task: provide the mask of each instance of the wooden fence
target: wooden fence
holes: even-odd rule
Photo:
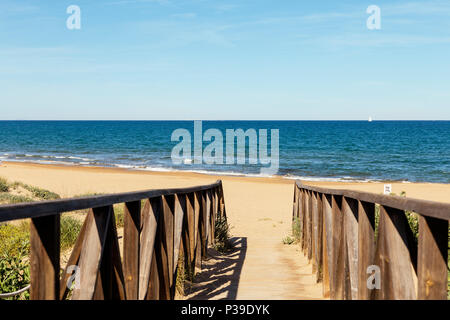
[[[174,299],[179,257],[183,255],[184,267],[193,272],[201,267],[202,257],[205,257],[208,244],[214,244],[215,220],[221,215],[226,218],[222,181],[210,185],[178,189],[153,190],[42,202],[0,206],[0,222],[27,218],[31,218],[30,243],[30,276],[31,280],[30,299],[65,300],[70,292],[67,285],[73,277],[72,270],[79,271],[71,297],[76,300],[105,299],[126,299],[131,300],[144,299],[163,300]],[[60,213],[84,209],[89,210],[64,272],[60,273]],[[123,259],[120,253],[113,204],[124,203],[124,220]]]
[[[450,216],[450,204],[355,191],[330,189],[307,186],[297,181],[294,188],[293,224],[300,233],[301,247],[312,263],[314,271],[322,282],[324,296],[333,299],[447,299],[448,273],[448,231]],[[415,238],[406,216],[406,211],[417,213],[419,218],[419,236]]]

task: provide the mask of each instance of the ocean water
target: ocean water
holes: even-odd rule
[[[203,131],[212,128],[220,129],[225,138],[225,129],[268,129],[270,138],[270,129],[279,129],[279,175],[289,178],[301,178],[315,180],[390,181],[433,182],[450,183],[450,121],[247,121],[203,121]],[[172,149],[178,142],[171,142],[171,134],[175,129],[182,128],[189,130],[194,138],[194,121],[0,121],[0,161],[17,161],[94,166],[120,167],[141,170],[152,170],[161,171],[184,170],[208,173],[219,173],[235,175],[259,175],[261,166],[247,163],[238,165],[196,165],[188,162],[178,165],[173,164],[171,156]],[[203,142],[204,147],[210,142]]]

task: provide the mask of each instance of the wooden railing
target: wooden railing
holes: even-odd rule
[[[403,197],[345,190],[338,190],[307,186],[297,181],[294,188],[294,197],[293,220],[294,226],[300,234],[300,243],[305,255],[309,258],[317,275],[318,280],[323,282],[323,296],[336,299],[447,299],[448,273],[448,229],[450,217],[450,204],[413,199]],[[417,213],[419,218],[419,235],[416,241],[406,216],[405,211]]]
[[[93,299],[159,299],[163,300],[174,299],[179,257],[182,253],[185,266],[194,272],[201,268],[202,258],[206,256],[207,245],[214,243],[215,220],[221,215],[226,218],[222,181],[218,181],[214,184],[196,187],[177,189],[153,190],[13,205],[0,206],[0,222],[27,218],[31,218],[30,243],[30,276],[31,280],[30,299],[62,300],[67,298],[71,281],[75,275],[75,287],[71,293],[72,299],[88,300]],[[63,273],[60,272],[60,213],[84,209],[90,209]],[[123,259],[120,253],[113,204],[124,203],[124,220]],[[79,273],[71,274],[71,270],[79,270]]]

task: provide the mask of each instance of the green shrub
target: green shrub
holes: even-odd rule
[[[8,293],[20,290],[28,285],[30,281],[29,264],[27,258],[29,254],[29,222],[24,222],[17,226],[9,224],[0,225],[0,293]],[[14,296],[6,299],[10,300],[25,299],[29,299],[29,292],[25,291],[19,295]]]
[[[6,224],[0,225],[0,257],[19,256],[22,254],[28,255],[29,249],[29,222],[24,221],[19,225]]]
[[[26,256],[22,254],[23,255],[17,256],[4,256],[0,258],[0,293],[11,293],[17,291],[26,287],[30,282],[30,272],[29,263],[25,261]],[[18,295],[7,298],[4,300],[22,300],[29,299],[29,290],[27,290]]]
[[[187,263],[182,252],[180,252],[179,259],[178,259],[176,279],[176,285],[175,283],[176,290],[180,295],[184,296],[188,293],[189,287],[189,283],[191,283],[194,279],[194,268]]]
[[[374,225],[375,230],[374,231],[375,235],[375,240],[377,240],[378,236],[379,223],[380,217],[380,206],[379,204],[375,204],[375,227]]]
[[[419,221],[418,216],[416,213],[409,211],[407,211],[405,212],[407,220],[414,237],[414,239],[416,243],[418,242],[419,232]]]
[[[122,204],[117,204],[119,205],[114,205],[114,210],[116,227],[119,228],[124,227],[124,208]]]
[[[223,215],[218,215],[215,224],[215,233],[214,231],[215,242],[214,246],[217,251],[224,253],[228,251],[232,248],[232,246],[229,240],[230,236],[230,227],[226,219]]]
[[[5,179],[1,177],[0,178],[0,192],[8,192],[9,190],[9,185],[6,179]]]
[[[294,238],[295,241],[297,242],[301,240],[302,230],[301,222],[299,218],[297,217],[295,217],[293,221],[292,228],[292,234]]]
[[[81,222],[69,216],[62,216],[60,221],[61,233],[60,244],[61,242],[61,250],[65,250],[72,247],[75,243],[76,241],[82,226]]]
[[[7,193],[0,193],[0,202],[6,202],[10,204],[14,204],[26,202],[33,202],[34,200],[28,197],[19,195],[14,195]]]
[[[80,198],[96,196],[103,195],[106,193],[87,192],[89,193],[87,193],[79,194],[72,197],[75,198]]]
[[[37,187],[32,186],[25,184],[20,184],[21,186],[32,193],[34,197],[44,200],[53,200],[60,199],[60,196],[57,194],[48,190]]]
[[[36,201],[30,197],[19,195],[15,195],[7,193],[11,188],[14,189],[21,187],[32,193],[33,197],[38,198],[42,200],[51,200],[60,199],[59,195],[50,191],[40,188],[28,185],[21,182],[16,182],[8,184],[6,180],[0,177],[0,201],[7,202],[11,204],[26,202],[31,202]]]
[[[282,240],[283,242],[283,244],[288,245],[290,245],[294,243],[295,241],[295,239],[289,236],[287,236]]]

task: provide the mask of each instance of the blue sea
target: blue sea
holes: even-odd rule
[[[388,181],[433,182],[450,183],[450,121],[248,121],[203,121],[203,131],[213,127],[222,131],[225,139],[225,129],[268,129],[270,139],[270,129],[279,129],[279,166],[278,175],[290,178],[335,181]],[[194,121],[0,121],[0,161],[12,161],[128,168],[135,170],[166,171],[183,170],[207,173],[217,173],[233,175],[259,175],[261,165],[250,164],[230,165],[184,163],[177,165],[173,164],[171,156],[172,149],[178,142],[171,142],[172,131],[179,128],[185,128],[193,134]],[[204,141],[203,148],[210,143]]]

